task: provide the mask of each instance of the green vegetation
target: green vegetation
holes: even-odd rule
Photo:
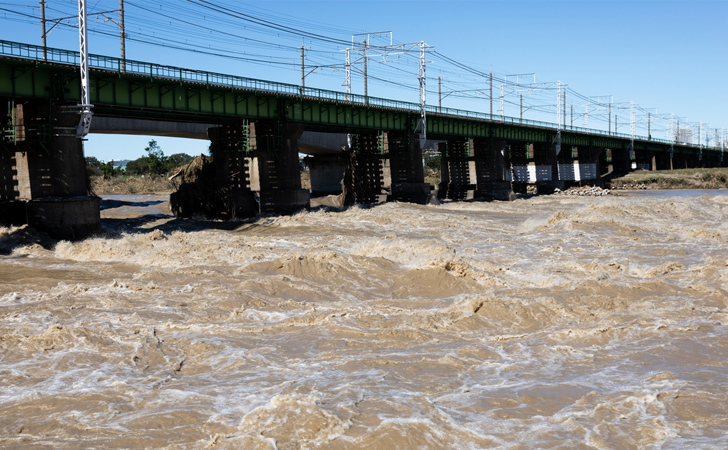
[[[147,155],[133,161],[129,161],[125,167],[115,167],[114,161],[104,163],[93,157],[86,157],[86,167],[90,190],[96,194],[115,193],[140,193],[167,192],[174,189],[173,183],[167,181],[167,176],[182,166],[189,164],[194,158],[184,153],[178,153],[166,156],[156,141],[152,139],[145,149]]]
[[[441,156],[439,152],[433,151],[430,151],[423,153],[423,157],[425,169],[425,182],[430,184],[435,185],[439,184],[441,176],[440,177],[441,163]]]
[[[164,155],[164,153],[155,140],[150,140],[148,145],[145,149],[147,155],[128,163],[126,167],[126,173],[129,175],[163,175],[181,166],[189,163],[194,158],[186,154],[182,153],[174,154],[168,157]]]
[[[86,157],[87,173],[89,177],[97,177],[101,176],[105,179],[121,176],[164,175],[192,161],[193,157],[184,153],[177,153],[170,156],[165,156],[161,148],[155,140],[150,140],[148,145],[145,149],[147,155],[133,161],[128,162],[125,169],[120,167],[114,167],[114,161],[103,163],[94,157]]]

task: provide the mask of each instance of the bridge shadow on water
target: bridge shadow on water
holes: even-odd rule
[[[165,200],[158,200],[136,201],[125,200],[110,198],[102,198],[100,202],[100,210],[103,211],[109,209],[119,208],[123,207],[142,208],[158,205],[165,203]]]

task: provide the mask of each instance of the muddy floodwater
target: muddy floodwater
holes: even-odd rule
[[[462,202],[431,206],[392,203],[342,210],[320,207],[296,215],[235,222],[176,221],[168,216],[166,197],[134,196],[107,198],[102,203],[103,235],[83,241],[50,243],[26,228],[0,228],[0,448],[179,448],[312,449],[471,448],[724,449],[728,438],[728,196],[721,192],[704,195],[628,195],[600,197],[537,197],[509,202]]]

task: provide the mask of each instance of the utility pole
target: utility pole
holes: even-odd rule
[[[304,52],[304,48],[303,44],[300,48],[301,71],[301,96],[305,95],[304,94],[305,88],[305,68],[304,64],[305,56]]]
[[[520,116],[519,116],[521,123],[523,119],[523,96],[524,95],[520,94]]]
[[[648,112],[648,140],[651,140],[651,114],[652,113]]]
[[[121,56],[122,62],[125,66],[126,55],[125,48],[125,19],[124,4],[124,0],[119,0],[119,18],[120,36]]]
[[[442,110],[442,108],[441,104],[442,100],[441,79],[441,76],[438,76],[438,110],[441,114]]]
[[[612,121],[611,110],[611,101],[608,105],[608,109],[609,127],[609,133],[611,136],[611,125]],[[616,117],[615,119],[615,130],[616,128]]]
[[[636,128],[635,116],[634,111],[634,102],[630,100],[630,137],[631,135],[630,144],[630,159],[634,159],[634,143]]]
[[[588,129],[589,125],[588,120],[589,122],[589,104],[587,99],[587,102],[585,106],[585,129]]]
[[[559,80],[557,83],[557,129],[560,131],[562,125],[561,120],[561,84]]]
[[[574,110],[573,105],[572,103],[570,110],[570,125],[573,130],[573,126]]]
[[[505,118],[504,117],[504,86],[505,85],[501,84],[500,89],[500,111],[501,119]]]
[[[561,133],[562,129],[561,116],[561,82],[557,80],[557,134],[555,140],[555,150],[557,157],[560,153],[561,149]],[[565,114],[564,117],[565,120]]]
[[[98,15],[104,16],[106,20],[110,21],[115,24],[119,27],[120,45],[120,55],[122,62],[121,72],[125,72],[125,61],[126,59],[125,42],[126,35],[125,30],[125,23],[124,0],[119,0],[119,9],[112,11],[107,11],[96,13]],[[119,12],[119,17],[118,21],[106,14]]]
[[[566,117],[566,90],[564,89],[562,93],[563,99],[563,106],[562,111],[563,115],[563,119],[562,123],[565,129]]]
[[[615,131],[615,135],[618,134],[618,117],[616,113],[615,114],[614,119]]]
[[[490,118],[492,121],[493,113],[493,73],[491,72],[489,73],[490,87],[490,92],[489,96],[490,98]]]
[[[40,0],[40,13],[41,17],[42,37],[43,56],[43,60],[46,61],[47,59],[47,48],[46,35],[47,37],[46,28],[45,5],[45,0]]]

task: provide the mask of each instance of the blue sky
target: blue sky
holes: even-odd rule
[[[728,1],[517,1],[427,1],[315,1],[311,0],[251,2],[220,0],[208,3],[202,0],[170,1],[126,0],[127,58],[296,84],[300,83],[300,45],[306,49],[307,86],[344,91],[344,49],[351,46],[352,34],[391,30],[394,43],[416,43],[422,41],[435,48],[427,57],[428,104],[437,105],[438,76],[443,84],[443,106],[489,112],[488,79],[478,74],[494,72],[494,113],[500,114],[500,86],[509,74],[532,74],[518,78],[520,86],[504,85],[504,115],[519,116],[519,93],[526,93],[524,118],[556,122],[556,81],[567,84],[567,124],[574,108],[574,126],[585,126],[588,107],[590,128],[607,129],[606,102],[613,102],[613,113],[619,114],[620,132],[629,133],[630,102],[634,102],[637,135],[645,135],[649,111],[653,136],[665,139],[671,113],[680,118],[681,126],[728,129],[728,84],[726,80]],[[416,53],[388,55],[386,64],[369,60],[369,95],[418,102]],[[38,1],[0,0],[0,39],[41,44]],[[89,0],[90,24],[89,48],[92,53],[119,56],[116,24],[94,13],[117,10],[119,0]],[[150,137],[89,135],[85,154],[105,160],[141,157]],[[75,50],[78,46],[74,19],[65,20],[48,35],[48,46]],[[207,142],[155,137],[166,154],[181,152],[196,154],[207,151]],[[47,19],[74,15],[76,0],[47,0]],[[360,63],[353,68],[352,92],[364,93]],[[390,38],[372,36],[370,45],[386,45]],[[466,65],[468,70],[456,67],[444,57]],[[221,53],[238,58],[214,56],[200,52]],[[523,86],[534,79],[538,85]],[[116,12],[106,14],[116,20]]]

